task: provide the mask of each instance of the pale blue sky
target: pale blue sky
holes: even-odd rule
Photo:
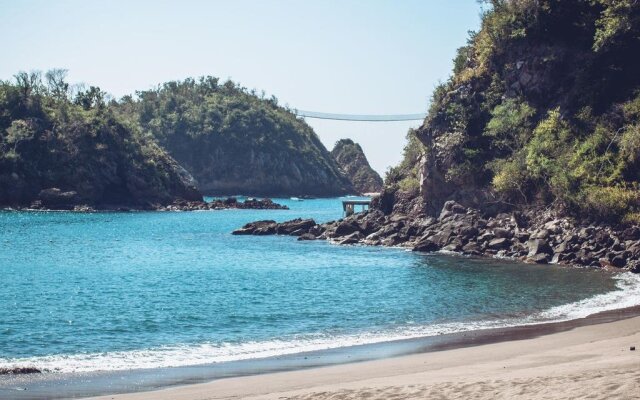
[[[69,68],[69,81],[96,85],[117,97],[170,80],[207,75],[233,79],[246,87],[264,90],[292,108],[322,112],[356,114],[404,114],[425,112],[434,86],[449,76],[456,48],[465,43],[468,30],[478,30],[481,9],[476,0],[372,0],[260,1],[256,0],[200,1],[162,1],[0,0],[0,35],[3,39],[0,79],[8,79],[19,70]],[[307,119],[330,151],[337,139],[349,137],[361,143],[373,167],[381,173],[399,161],[407,128],[419,126],[419,122],[341,122]]]

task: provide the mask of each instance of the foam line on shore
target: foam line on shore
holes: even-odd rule
[[[176,367],[263,358],[362,345],[472,331],[482,329],[501,328],[573,320],[604,311],[624,308],[640,305],[640,275],[625,273],[615,276],[617,289],[607,293],[601,294],[576,302],[559,306],[521,318],[513,318],[479,321],[458,322],[420,326],[401,327],[390,331],[374,332],[337,336],[319,335],[296,337],[285,340],[275,340],[234,344],[218,344],[206,343],[195,345],[179,345],[140,350],[68,355],[56,355],[15,359],[0,359],[0,368],[11,368],[31,366],[50,372],[70,373],[104,371],[116,371],[138,369]]]

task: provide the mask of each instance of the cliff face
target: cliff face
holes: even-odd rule
[[[153,208],[180,200],[201,200],[202,196],[196,188],[194,179],[156,144],[141,137],[134,128],[128,127],[112,115],[105,107],[98,92],[94,91],[96,102],[88,102],[83,106],[72,102],[61,93],[52,94],[50,89],[40,84],[38,75],[33,75],[31,81],[23,80],[16,83],[2,82],[0,88],[0,205],[20,207],[40,207],[58,209],[70,209],[80,205],[102,208],[133,207],[138,208]]]
[[[331,154],[345,174],[350,180],[358,193],[369,193],[378,192],[382,189],[383,181],[379,174],[371,168],[365,155],[360,145],[349,139],[342,139],[335,143],[334,149],[331,152]]]
[[[452,77],[435,90],[427,119],[413,135],[409,157],[390,183],[390,189],[395,190],[413,179],[419,188],[422,211],[437,216],[446,201],[451,200],[492,213],[512,209],[550,206],[560,212],[612,222],[640,222],[640,74],[640,3],[636,1],[525,0],[495,1],[483,17],[481,30],[471,35],[467,45],[458,50]]]
[[[260,98],[229,81],[219,85],[217,78],[207,77],[197,81],[190,79],[180,82],[168,82],[158,89],[139,93],[140,99],[136,101],[125,99],[119,106],[119,112],[137,121],[143,130],[151,133],[166,150],[195,177],[201,190],[206,194],[216,195],[229,194],[239,194],[273,196],[296,196],[300,195],[333,196],[352,192],[353,188],[311,128],[306,123],[284,108],[277,105],[277,99]]]

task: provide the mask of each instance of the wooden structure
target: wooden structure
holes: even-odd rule
[[[364,200],[360,199],[360,200],[342,200],[343,206],[343,211],[345,216],[353,215],[356,211],[356,206],[361,206],[361,212],[368,210],[371,202],[371,199]]]

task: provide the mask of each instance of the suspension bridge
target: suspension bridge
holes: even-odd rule
[[[310,111],[298,110],[294,110],[295,114],[302,117],[328,120],[349,121],[383,122],[402,121],[408,121],[423,120],[427,117],[425,113],[415,114],[376,115],[339,114],[325,113]]]

